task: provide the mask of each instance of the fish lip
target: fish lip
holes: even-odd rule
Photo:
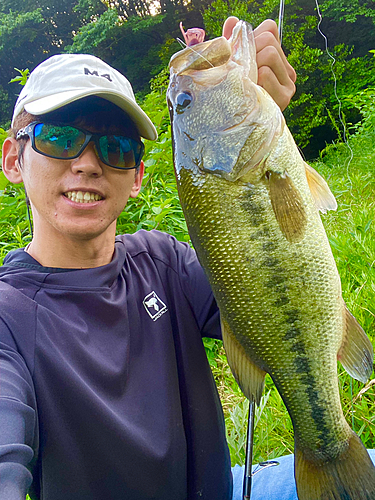
[[[225,67],[228,63],[233,62],[242,67],[250,80],[257,85],[258,73],[256,59],[256,51],[255,40],[253,30],[250,24],[244,21],[238,21],[233,29],[231,37],[227,39],[223,36],[215,38],[211,40],[199,43],[191,47],[187,47],[173,55],[170,61],[169,66],[171,75],[180,76],[186,74],[192,75],[197,72],[218,68]]]
[[[197,44],[193,47],[187,47],[176,53],[172,56],[169,65],[171,74],[181,75],[187,72],[194,71],[200,71],[221,66],[230,59],[231,52],[229,43],[227,39],[222,36],[203,42]],[[223,59],[221,64],[215,64],[216,60],[215,57],[219,55],[219,61],[224,52]],[[218,45],[221,52],[217,50],[211,51],[212,47],[216,48]],[[227,57],[225,62],[225,57]]]
[[[254,33],[251,25],[245,21],[239,20],[233,29],[229,42],[231,44],[232,52],[231,60],[244,68],[247,76],[253,83],[257,84],[258,78],[258,69],[256,59],[256,49]],[[237,50],[233,50],[237,46]],[[239,58],[237,55],[239,52]]]

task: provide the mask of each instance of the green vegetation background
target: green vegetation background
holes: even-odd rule
[[[220,35],[223,22],[230,15],[236,15],[257,27],[265,18],[278,19],[279,0],[158,0],[60,0],[0,0],[0,127],[7,128],[19,89],[17,83],[8,84],[16,72],[15,68],[31,70],[43,60],[56,53],[73,52],[94,54],[118,69],[129,78],[139,96],[143,97],[150,92],[149,81],[167,66],[170,56],[180,48],[177,38],[183,38],[178,26],[181,20],[185,28],[204,27],[209,38]],[[283,47],[298,76],[297,93],[286,113],[289,128],[308,159],[315,158],[326,143],[343,137],[338,124],[338,105],[334,90],[335,82],[330,69],[333,61],[325,51],[325,41],[318,31],[319,18],[314,0],[286,0],[283,36]],[[337,93],[342,100],[345,119],[353,124],[360,118],[358,110],[347,97],[375,84],[375,59],[370,55],[375,37],[375,2],[371,0],[319,0],[323,21],[319,26],[328,35],[330,50],[336,61],[334,65],[337,82]]]
[[[304,1],[299,6],[287,1],[290,10],[285,29],[285,45],[290,60],[297,70],[299,81],[296,97],[285,114],[299,145],[303,145],[308,153],[315,152],[314,166],[327,180],[339,204],[337,212],[326,214],[323,219],[342,281],[344,299],[374,343],[375,339],[375,179],[375,67],[370,45],[364,52],[360,41],[357,47],[340,46],[338,35],[334,52],[337,58],[335,69],[338,81],[337,91],[342,103],[341,115],[347,126],[348,144],[343,143],[343,128],[339,118],[329,57],[321,48],[314,47],[312,33],[318,28],[313,9],[303,24],[300,9],[309,3]],[[159,141],[146,143],[146,174],[140,195],[127,206],[118,221],[118,233],[134,232],[141,228],[166,231],[183,241],[190,241],[178,198],[173,171],[170,131],[165,96],[167,81],[166,62],[171,52],[180,48],[164,38],[160,49],[162,62],[148,88],[140,96],[143,108],[158,127]],[[101,2],[102,12],[95,23],[89,12],[95,13],[95,0],[76,2],[87,14],[86,22],[72,39],[72,49],[84,48],[102,57],[103,45],[112,39],[114,55],[119,43],[117,37],[153,29],[167,17],[167,12],[158,16],[166,16],[159,22],[157,16],[133,14],[118,20],[118,13]],[[230,373],[221,343],[207,339],[205,347],[220,392],[227,424],[227,435],[233,463],[243,464],[247,404]],[[293,452],[293,432],[288,414],[271,380],[267,378],[264,396],[256,414],[255,462]],[[339,365],[339,381],[344,412],[349,422],[368,448],[375,448],[374,377],[365,385],[351,379]],[[9,185],[0,171],[0,262],[9,251],[26,245],[30,241],[23,187]],[[266,17],[275,17],[277,0],[245,3],[238,0],[227,3],[221,0],[206,4],[202,15],[208,31],[213,35],[219,34],[223,20],[231,13],[243,18],[251,17],[255,25]],[[364,18],[373,31],[374,11],[368,2],[327,0],[322,3],[332,26],[342,23],[353,33],[360,31]],[[35,11],[27,13],[4,12],[5,0],[0,10],[0,62],[4,56],[4,33],[14,33],[9,16],[14,16],[24,37],[34,40]],[[6,136],[5,127],[11,116],[7,95],[3,102],[0,86],[0,114],[2,101],[5,115],[4,126],[0,131],[0,145]],[[23,59],[18,67],[34,67]],[[328,143],[320,138],[323,131],[328,131],[325,136],[331,139]],[[41,7],[38,11],[46,23],[47,16]],[[14,75],[13,67],[9,67],[8,79]],[[19,48],[24,46],[17,39],[13,44]],[[21,84],[26,74],[21,71],[19,77]],[[308,149],[312,142],[315,148]],[[113,25],[115,15],[117,24]]]

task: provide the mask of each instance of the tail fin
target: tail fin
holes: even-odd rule
[[[322,463],[318,465],[314,462],[305,459],[302,453],[297,448],[295,454],[295,472],[298,496],[299,500],[375,500],[375,468],[366,450],[358,436],[353,433],[346,451],[334,461]]]

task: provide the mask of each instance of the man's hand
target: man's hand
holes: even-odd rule
[[[296,74],[294,69],[288,62],[279,42],[279,37],[276,23],[272,20],[265,20],[254,30],[254,34],[256,47],[256,58],[258,69],[258,84],[264,88],[272,97],[282,110],[287,107],[296,90],[295,84],[296,78]],[[229,38],[235,25],[239,19],[235,17],[229,17],[225,22],[223,28],[223,37]]]

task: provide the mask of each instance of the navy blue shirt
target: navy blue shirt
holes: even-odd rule
[[[202,336],[221,338],[219,313],[207,280],[192,249],[165,233],[141,231],[135,234],[116,237],[114,259],[106,266],[80,270],[67,270],[42,267],[22,249],[9,253],[0,272],[0,499],[23,500],[27,490],[33,499],[50,500],[183,500],[187,499],[230,500],[232,493],[232,481],[221,406],[202,342]]]

